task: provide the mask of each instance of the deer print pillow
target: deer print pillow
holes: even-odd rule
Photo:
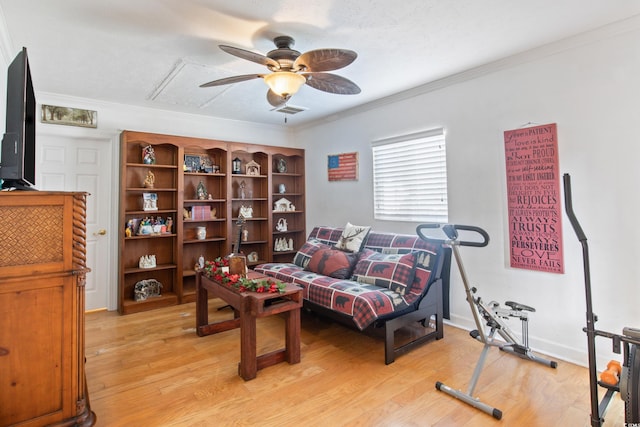
[[[360,226],[354,225],[348,222],[343,231],[341,236],[335,246],[338,249],[351,252],[359,252],[364,244],[364,241],[369,232],[371,227],[367,226]]]

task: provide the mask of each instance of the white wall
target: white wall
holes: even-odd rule
[[[413,233],[417,224],[374,221],[370,141],[442,126],[446,129],[449,184],[449,223],[478,225],[488,231],[492,240],[487,248],[461,248],[467,274],[485,300],[514,300],[535,307],[538,311],[530,316],[530,338],[533,349],[586,365],[585,298],[581,248],[567,219],[563,217],[565,262],[565,274],[554,274],[509,268],[505,168],[503,133],[531,122],[536,124],[557,123],[561,172],[572,174],[574,209],[589,239],[594,308],[599,317],[598,328],[620,333],[623,326],[640,326],[639,227],[636,217],[640,206],[637,122],[640,117],[640,31],[622,28],[575,39],[520,56],[516,64],[494,64],[470,79],[459,76],[450,80],[451,84],[437,83],[432,91],[383,105],[333,121],[315,124],[299,130],[299,138],[305,140],[307,165],[307,225],[372,224],[374,229]],[[327,182],[327,154],[359,151],[359,182]],[[452,323],[469,329],[473,323],[459,276],[455,270],[451,293]],[[598,341],[599,355],[608,361],[611,357],[609,340]],[[520,332],[520,325],[513,321],[514,330]]]

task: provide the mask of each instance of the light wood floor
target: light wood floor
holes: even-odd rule
[[[563,362],[553,369],[492,349],[474,394],[481,400],[502,410],[503,418],[499,421],[435,389],[436,380],[465,392],[482,347],[464,331],[446,326],[444,339],[431,342],[400,357],[391,365],[384,365],[383,342],[336,324],[306,314],[302,316],[302,361],[295,365],[283,363],[259,371],[256,379],[245,382],[237,374],[239,355],[239,330],[199,338],[195,332],[195,304],[178,306],[125,316],[112,312],[89,313],[86,317],[86,369],[91,407],[97,415],[97,426],[416,426],[589,426],[589,390],[587,369]],[[268,352],[283,346],[283,320],[277,316],[258,320],[258,354]],[[624,403],[616,396],[607,414],[605,426],[623,426]],[[222,302],[212,300],[210,317],[231,318],[230,310],[216,311]]]

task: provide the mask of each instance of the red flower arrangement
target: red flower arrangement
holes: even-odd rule
[[[223,267],[229,267],[229,262],[228,258],[223,258],[219,257],[212,261],[206,261],[203,270],[204,274],[220,283],[228,285],[237,289],[241,292],[250,291],[261,293],[284,293],[286,285],[284,283],[270,279],[259,280],[244,278],[237,274],[229,274],[228,269],[223,270]]]

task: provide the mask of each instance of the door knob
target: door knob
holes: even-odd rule
[[[101,229],[97,232],[93,233],[95,237],[96,236],[101,235],[106,235],[106,233],[107,233],[105,229]]]

